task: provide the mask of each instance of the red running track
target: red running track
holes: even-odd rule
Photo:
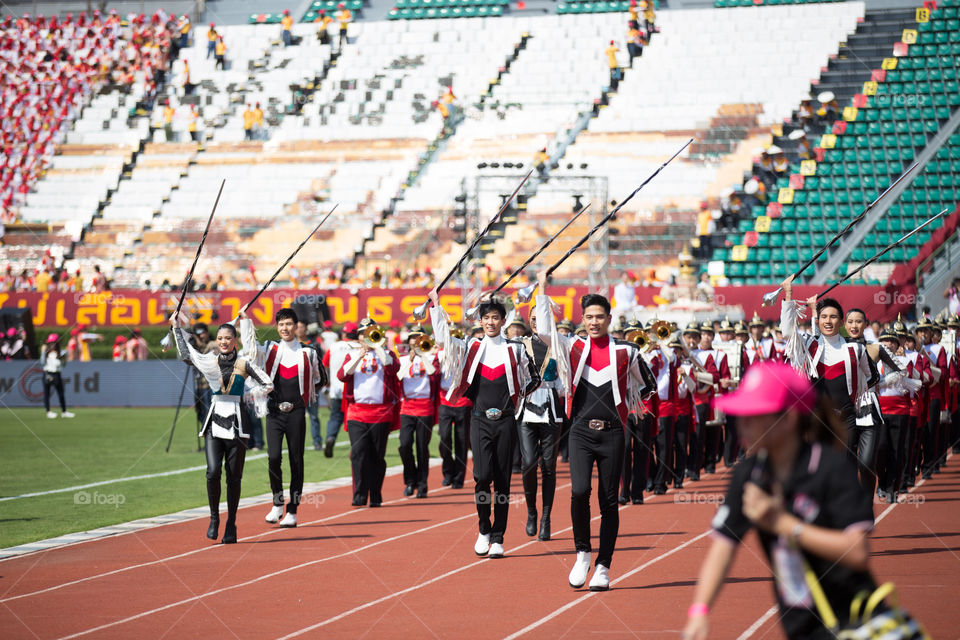
[[[472,490],[434,489],[426,500],[396,499],[377,509],[350,508],[350,488],[334,489],[300,507],[300,527],[280,530],[263,522],[268,504],[240,510],[238,545],[213,545],[205,539],[205,518],[72,545],[0,562],[0,629],[4,638],[234,637],[239,638],[321,637],[459,637],[468,638],[621,636],[659,638],[678,637],[709,538],[706,531],[727,482],[719,473],[662,496],[647,496],[645,505],[621,507],[620,534],[611,572],[614,587],[606,594],[571,589],[565,581],[574,556],[569,515],[569,487],[566,466],[561,464],[551,542],[542,543],[523,534],[526,511],[517,477],[503,560],[477,559],[472,549],[477,533]],[[879,521],[873,536],[871,566],[879,581],[895,580],[903,604],[925,624],[934,638],[957,637],[953,601],[960,585],[960,517],[955,506],[960,495],[960,462],[952,458],[943,473],[919,485],[908,504],[875,506]],[[714,638],[782,638],[774,612],[771,574],[753,537],[740,551],[711,618]],[[386,496],[402,494],[401,478],[387,478]],[[595,503],[594,534],[598,528]]]

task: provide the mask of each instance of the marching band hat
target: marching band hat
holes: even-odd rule
[[[700,335],[700,328],[696,321],[691,321],[686,327],[683,331],[683,335],[691,334],[694,335]]]
[[[751,328],[755,326],[761,327],[765,327],[765,323],[764,323],[755,311],[749,325]]]
[[[738,322],[734,327],[734,331],[736,335],[748,335],[749,331],[746,325],[742,322]]]
[[[565,328],[572,332],[575,330],[575,326],[571,320],[564,319],[557,323],[557,328]]]
[[[630,331],[644,330],[644,328],[640,322],[636,319],[631,319],[626,323],[625,330],[629,332]]]
[[[931,330],[935,327],[933,324],[928,318],[924,317],[918,323],[915,328],[918,330],[926,329]]]
[[[361,331],[365,329],[370,326],[377,325],[377,324],[372,318],[366,317],[360,321],[359,326],[359,330]]]
[[[668,343],[668,347],[672,348],[676,348],[683,349],[683,344],[678,340],[680,339],[673,339]]]
[[[899,344],[901,343],[901,337],[893,328],[883,329],[879,337],[880,341],[886,340],[890,340],[895,341]]]
[[[507,326],[519,326],[526,330],[527,326],[522,317],[518,313],[513,319]]]
[[[946,325],[949,328],[960,328],[960,315],[954,314],[947,320]]]
[[[701,333],[706,332],[715,333],[713,325],[710,321],[704,321],[700,326]]]
[[[735,328],[730,322],[728,317],[725,317],[721,323],[719,329],[720,332],[734,332]]]

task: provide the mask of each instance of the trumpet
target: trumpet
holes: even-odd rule
[[[463,340],[465,335],[463,330],[458,327],[451,327],[449,332],[451,337]]]
[[[422,356],[427,354],[432,351],[435,345],[434,341],[429,336],[423,335],[414,340],[413,350],[416,355]]]
[[[652,330],[656,335],[659,341],[667,340],[673,332],[670,322],[664,321],[655,321],[652,326]]]
[[[625,340],[632,343],[643,350],[650,346],[650,341],[646,333],[643,329],[636,329],[626,333],[624,337]]]
[[[382,329],[377,325],[372,325],[368,327],[361,333],[360,340],[365,346],[372,348],[382,347],[386,341],[386,336]]]

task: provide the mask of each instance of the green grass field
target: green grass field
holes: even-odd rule
[[[2,409],[0,413],[0,449],[5,453],[0,478],[0,498],[53,490],[96,482],[182,469],[206,464],[203,453],[197,452],[196,419],[192,409],[182,410],[169,454],[165,451],[175,409],[75,409],[76,419],[47,419],[42,409]],[[65,534],[173,512],[207,504],[203,469],[177,475],[112,483],[83,490],[90,499],[76,491],[0,501],[0,548]],[[338,446],[331,460],[313,450],[308,419],[305,461],[305,482],[316,482],[350,475],[349,447]],[[249,451],[243,478],[243,497],[270,493],[266,457],[250,461],[249,457],[263,452]],[[395,438],[387,449],[388,466],[400,464]],[[289,488],[289,466],[285,459],[283,467],[286,492]],[[321,425],[326,426],[327,410],[320,408]],[[430,445],[436,457],[438,440],[435,433]],[[339,442],[348,442],[347,434],[341,431]],[[435,474],[434,485],[439,485],[439,477]]]

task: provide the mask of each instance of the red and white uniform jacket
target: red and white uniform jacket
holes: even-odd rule
[[[278,375],[286,380],[297,376],[299,389],[304,406],[308,406],[316,401],[316,396],[321,380],[319,369],[320,364],[315,350],[301,345],[297,340],[276,342],[268,341],[261,345],[257,341],[255,329],[251,318],[239,319],[239,332],[243,348],[242,356],[264,370],[271,381],[275,381]],[[266,396],[260,393],[252,393],[259,415],[266,415]]]
[[[440,366],[436,355],[429,355],[425,358],[419,355],[412,354],[400,357],[398,375],[400,381],[401,403],[400,414],[405,415],[423,417],[430,417],[436,422],[440,383]]]
[[[455,401],[451,401],[446,398],[453,381],[453,375],[446,375],[441,371],[439,398],[439,402],[440,406],[457,407],[468,407],[473,405],[468,397],[461,397]],[[443,357],[443,350],[438,350],[438,361],[442,361]]]
[[[894,356],[894,360],[902,371],[898,372],[893,371],[891,367],[882,360],[877,363],[877,368],[880,375],[880,381],[876,389],[882,415],[910,415],[911,405],[911,397],[920,387],[920,374],[916,369],[914,363],[916,359],[905,356]]]
[[[934,382],[931,380],[928,387],[928,397],[930,401],[937,400],[941,400],[941,408],[945,408],[943,401],[946,397],[949,377],[949,366],[948,357],[945,348],[939,344],[929,344],[923,346],[924,352],[930,362],[930,366],[940,368],[940,377],[938,381]]]
[[[762,339],[758,344],[751,336],[744,344],[745,353],[747,358],[745,362],[749,365],[757,362],[770,360],[774,361],[778,361],[778,355],[772,339],[768,338]]]
[[[573,420],[572,410],[577,388],[586,373],[588,356],[594,348],[591,338],[579,338],[575,336],[564,336],[557,332],[550,297],[542,293],[537,296],[535,309],[538,331],[543,341],[550,346],[557,364],[558,376],[564,387],[568,415]],[[590,376],[598,382],[602,379],[610,381],[615,408],[623,426],[626,427],[631,409],[636,412],[641,410],[645,384],[641,368],[646,366],[637,348],[631,344],[608,338],[606,365],[598,372],[592,366]]]
[[[361,351],[358,347],[347,354],[341,367],[336,376],[344,384],[343,399],[345,422],[352,420],[369,424],[390,422],[398,429],[400,393],[398,374],[400,367],[399,359],[394,352],[381,349],[373,349],[361,357]]]

